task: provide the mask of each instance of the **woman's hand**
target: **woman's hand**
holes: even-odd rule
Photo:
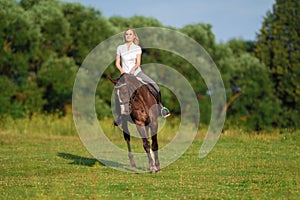
[[[135,72],[135,68],[132,68],[130,72],[130,74],[134,75]]]

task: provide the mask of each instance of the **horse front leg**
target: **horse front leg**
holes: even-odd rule
[[[130,133],[129,133],[127,121],[123,120],[122,123],[123,135],[125,140],[127,144],[128,151],[128,155],[130,162],[130,166],[132,167],[136,167],[135,160],[134,162],[134,157],[131,150],[130,139]]]
[[[150,169],[150,173],[155,173],[157,171],[156,167],[154,163],[154,161],[151,155],[150,148],[150,142],[148,140],[148,128],[144,126],[137,126],[137,128],[142,138],[144,150],[146,151],[148,157]]]
[[[157,120],[153,120],[153,122],[152,122],[150,127],[151,131],[151,135],[152,143],[151,148],[154,153],[155,164],[156,168],[156,172],[159,172],[160,170],[160,164],[158,156],[158,143],[157,136],[158,126],[158,122]]]
[[[152,136],[152,148],[151,148],[154,154],[155,163],[156,171],[157,172],[158,172],[162,169],[160,169],[160,164],[158,156],[158,146],[157,135],[153,135],[155,136]]]

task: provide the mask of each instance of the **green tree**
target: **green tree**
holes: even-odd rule
[[[214,60],[214,53],[216,49],[215,35],[213,33],[211,29],[213,25],[200,23],[198,24],[192,25],[188,25],[179,30],[186,34],[190,37],[192,38],[200,44],[211,56]]]
[[[254,42],[252,41],[246,41],[239,39],[231,39],[226,43],[230,48],[235,56],[240,56],[246,53],[253,53],[254,49]]]
[[[59,58],[51,57],[44,63],[38,74],[38,80],[39,84],[45,89],[44,97],[47,101],[45,108],[48,111],[56,111],[57,109],[63,111],[66,105],[71,103],[73,86],[78,68],[73,59],[66,57]]]
[[[17,86],[14,84],[12,82],[7,76],[0,76],[0,106],[0,115],[9,114],[11,114],[10,113],[12,109],[12,101],[13,97],[16,97],[17,93]]]
[[[0,19],[1,17],[0,26],[0,73],[9,77],[13,81],[19,85],[25,82],[29,76],[30,62],[33,56],[33,51],[38,45],[38,29],[34,28],[34,23],[31,17],[15,2],[11,0],[2,0],[0,3]]]
[[[64,15],[62,9],[62,5],[59,1],[53,0],[24,0],[20,3],[23,5],[28,9],[26,12],[34,21],[34,25],[39,31],[39,47],[34,50],[34,57],[31,62],[32,64],[33,71],[37,72],[43,63],[48,59],[50,55],[55,55],[59,57],[64,56],[71,42],[70,33],[70,26]],[[29,4],[31,6],[25,6]]]
[[[130,18],[124,18],[120,16],[114,16],[108,19],[117,29],[118,27],[118,31],[121,32],[128,28],[132,28],[151,27],[162,27],[162,26],[161,22],[156,19],[142,16],[137,16],[137,15]]]
[[[300,75],[300,18],[300,1],[290,0],[277,0],[273,7],[273,10],[268,12],[264,20],[262,27],[258,36],[258,40],[255,44],[255,54],[268,68],[270,72],[272,81],[274,82],[275,89],[274,91],[276,95],[283,103],[283,107],[284,111],[282,117],[286,119],[284,126],[293,126],[300,127],[299,119],[300,113],[300,83],[299,79]]]
[[[69,23],[70,27],[70,34],[72,42],[68,47],[67,51],[66,56],[73,57],[77,65],[81,65],[84,59],[94,47],[95,47],[101,42],[117,33],[117,29],[101,14],[101,12],[92,8],[84,8],[81,4],[77,3],[64,3],[63,6],[63,11],[65,18]]]
[[[21,104],[22,109],[22,113],[19,113],[19,116],[27,116],[31,117],[32,116],[36,113],[38,113],[42,111],[44,104],[45,106],[46,101],[47,100],[43,99],[44,88],[38,86],[37,84],[35,75],[32,74],[32,76],[28,78],[28,80],[18,88],[19,92],[18,93],[18,104]]]
[[[0,51],[0,66],[1,80],[1,104],[4,110],[0,112],[1,114],[5,113],[10,114],[15,117],[21,117],[28,113],[31,114],[38,110],[42,107],[43,103],[41,96],[42,93],[36,84],[35,79],[35,74],[31,73],[32,65],[32,60],[34,60],[35,52],[39,45],[40,36],[39,29],[35,26],[33,18],[17,2],[10,0],[4,0],[0,2],[0,19],[1,17],[0,26]]]
[[[280,123],[280,102],[273,93],[273,85],[268,75],[268,71],[264,65],[260,63],[258,59],[249,54],[245,54],[240,57],[228,58],[227,63],[231,68],[231,76],[230,83],[232,90],[228,92],[228,96],[231,97],[240,89],[241,94],[231,105],[228,110],[228,116],[229,120],[235,121],[237,124],[242,125],[252,130],[262,130],[267,129],[273,126],[278,126]]]

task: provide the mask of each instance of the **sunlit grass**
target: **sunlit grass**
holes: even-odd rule
[[[0,128],[0,199],[199,199],[203,198],[214,199],[297,199],[300,195],[300,132],[298,131],[292,133],[275,131],[273,133],[263,134],[248,133],[241,130],[228,130],[222,134],[214,149],[204,159],[199,159],[199,152],[206,129],[202,128],[193,143],[183,156],[157,174],[134,174],[121,172],[103,165],[91,156],[81,142],[74,128],[70,125],[73,118],[41,118],[37,119],[11,122]],[[117,145],[124,146],[123,136],[118,129],[113,129],[111,125],[111,119],[106,119],[98,123],[100,123]],[[170,139],[167,133],[174,131],[173,126],[167,126],[166,134],[162,134],[160,139],[162,144]],[[139,138],[131,142],[136,149],[141,148],[141,142]],[[52,119],[53,127],[50,122]]]
[[[36,114],[29,118],[20,118],[14,119],[11,117],[3,117],[0,121],[0,129],[9,132],[13,133],[28,134],[30,135],[35,134],[60,135],[75,135],[77,134],[72,116],[60,117],[59,114],[46,115],[42,114]]]

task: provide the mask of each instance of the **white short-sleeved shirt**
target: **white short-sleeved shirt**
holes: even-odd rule
[[[130,73],[130,70],[135,66],[136,62],[137,54],[142,54],[142,52],[141,47],[133,43],[129,46],[131,47],[128,49],[127,44],[119,45],[117,48],[117,56],[118,54],[121,58],[122,64],[122,69],[123,69],[125,73]],[[135,71],[134,75],[137,75],[141,70],[141,68],[139,66]]]

